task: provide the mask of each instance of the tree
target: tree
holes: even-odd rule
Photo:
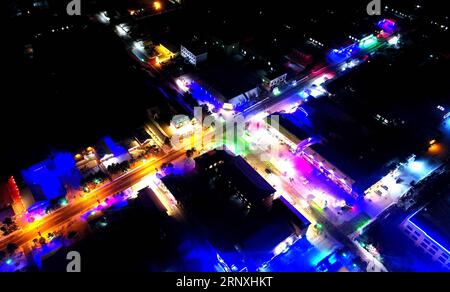
[[[192,158],[193,156],[193,150],[187,150],[186,153],[187,158]]]
[[[67,236],[68,239],[72,239],[76,237],[77,236],[77,232],[75,231],[70,231]]]
[[[3,222],[3,224],[8,225],[8,226],[13,224],[14,222],[11,217],[6,217]]]
[[[39,242],[41,245],[47,244],[46,243],[46,241],[44,237],[40,237]]]

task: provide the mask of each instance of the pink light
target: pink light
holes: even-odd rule
[[[312,173],[314,168],[313,168],[311,164],[303,158],[301,157],[295,157],[294,160],[294,165],[296,169],[300,172],[304,174],[308,174]]]

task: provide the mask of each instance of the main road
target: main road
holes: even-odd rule
[[[47,231],[52,231],[59,226],[69,223],[75,217],[87,211],[101,201],[113,195],[121,192],[131,187],[153,172],[163,164],[177,159],[185,155],[185,151],[182,149],[176,151],[172,151],[159,158],[150,161],[132,170],[120,177],[107,184],[92,191],[88,196],[77,200],[67,206],[60,209],[36,221],[29,224],[22,229],[17,231],[0,241],[0,250],[4,249],[10,242],[21,246],[29,242],[38,236],[38,231],[43,234]]]

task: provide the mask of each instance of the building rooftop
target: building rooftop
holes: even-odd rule
[[[164,183],[180,203],[185,213],[191,221],[195,222],[204,231],[211,242],[218,250],[227,263],[236,254],[238,246],[241,253],[251,261],[261,263],[271,257],[273,249],[282,241],[297,231],[306,229],[309,223],[306,219],[300,219],[280,200],[274,200],[270,207],[265,202],[275,191],[257,172],[240,157],[232,155],[227,151],[215,150],[196,158],[196,168],[194,172],[177,176],[173,175],[167,176],[162,179]]]
[[[312,137],[320,138],[321,142],[311,146],[312,149],[356,182],[356,191],[363,191],[381,178],[384,173],[391,167],[391,163],[403,157],[402,152],[392,145],[396,141],[402,136],[395,137],[393,132],[376,124],[358,120],[326,97],[318,99],[312,99],[306,104],[302,105],[302,109],[290,114],[283,114],[279,124],[301,139]]]
[[[212,88],[211,92],[216,92],[219,96],[217,98],[224,100],[225,102],[239,95],[247,92],[257,87],[261,82],[261,78],[252,70],[245,65],[241,59],[241,56],[235,54],[235,56],[223,59],[210,60],[203,66],[201,68],[197,74],[199,78],[198,83],[203,87],[207,87]]]
[[[449,252],[450,248],[450,194],[447,194],[446,196],[428,205],[422,209],[412,216],[409,220],[425,233],[431,238],[441,245]]]
[[[199,169],[207,169],[212,165],[221,163],[220,172],[226,177],[235,185],[239,186],[241,192],[250,197],[252,201],[261,200],[271,196],[276,190],[260,175],[240,156],[231,155],[227,150],[213,150],[195,159],[196,164]]]
[[[189,40],[191,41],[186,41],[181,43],[182,47],[183,46],[193,54],[197,56],[202,54],[207,53],[208,49],[208,45],[203,42],[199,40]]]

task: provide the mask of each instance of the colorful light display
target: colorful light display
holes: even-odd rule
[[[362,39],[361,40],[359,43],[359,47],[362,49],[366,50],[371,48],[378,44],[378,40],[376,36],[372,35],[370,35]]]
[[[397,29],[397,25],[395,21],[391,19],[383,19],[377,23],[377,26],[385,32],[389,34],[390,34],[394,33]]]
[[[357,43],[352,43],[352,44],[344,48],[336,49],[331,50],[327,57],[328,61],[329,61],[333,64],[337,64],[343,62],[347,60],[353,56],[359,51],[359,47]]]

